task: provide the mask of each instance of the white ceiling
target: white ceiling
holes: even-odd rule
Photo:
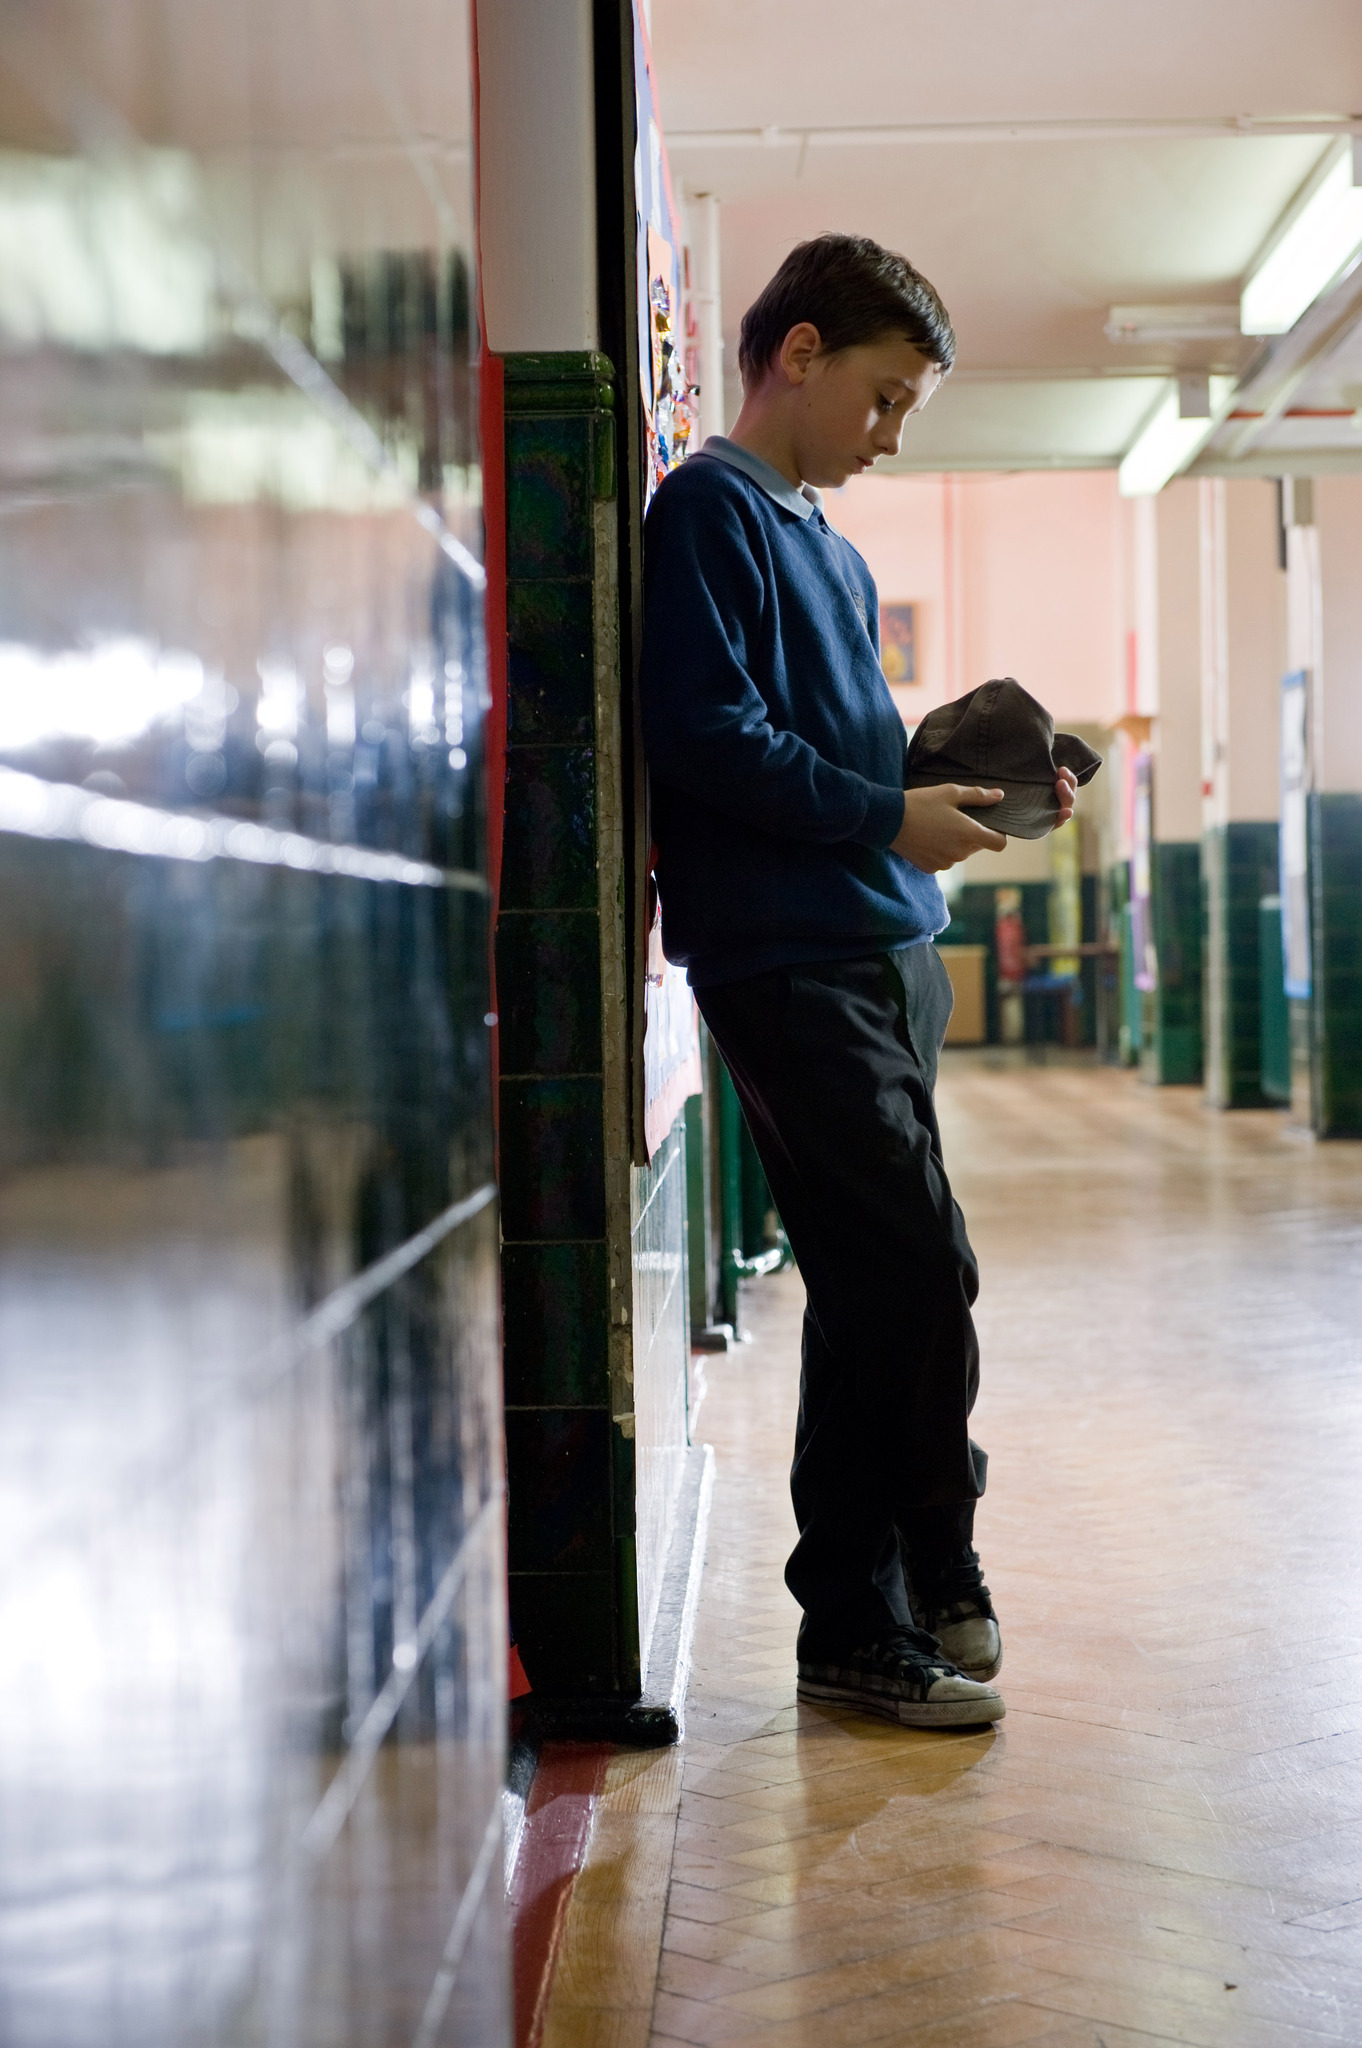
[[[946,379],[923,414],[908,423],[900,458],[880,461],[876,471],[1110,466],[1112,453],[1127,447],[1165,391],[1163,379],[1145,376],[1105,379],[1097,377],[973,378],[967,373]]]
[[[740,314],[795,241],[831,227],[870,234],[907,254],[940,289],[957,327],[959,371],[905,438],[905,466],[1020,466],[1116,460],[1148,411],[1156,387],[1132,373],[1251,366],[1255,345],[1233,341],[1133,345],[1108,341],[1102,329],[1112,303],[1236,302],[1240,283],[1262,242],[1331,141],[1327,132],[1232,133],[1243,116],[1293,127],[1362,110],[1362,18],[1353,0],[1126,0],[958,0],[950,6],[867,0],[653,0],[652,45],[675,178],[691,191],[715,191],[722,203],[724,326],[732,363]],[[893,128],[898,137],[861,141],[818,131]],[[1349,447],[1347,422],[1320,427],[1321,445]],[[969,139],[915,139],[912,131],[954,125]],[[1312,431],[1297,417],[1277,428],[1297,445]],[[1307,380],[1293,393],[1292,408],[1318,402]]]

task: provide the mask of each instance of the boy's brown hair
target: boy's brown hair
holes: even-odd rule
[[[744,385],[763,375],[791,328],[805,321],[817,328],[824,350],[831,352],[875,341],[890,333],[900,336],[946,373],[955,359],[955,337],[945,307],[931,284],[902,256],[865,237],[828,233],[796,246],[742,318],[738,359]]]

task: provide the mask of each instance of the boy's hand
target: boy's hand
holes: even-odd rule
[[[905,790],[903,823],[889,850],[904,856],[923,873],[934,873],[950,867],[979,850],[1003,851],[1007,843],[1005,834],[991,830],[962,812],[960,805],[983,806],[1002,801],[1003,790],[946,784]]]
[[[1055,789],[1060,808],[1059,815],[1055,822],[1057,827],[1065,823],[1072,817],[1075,805],[1077,785],[1075,775],[1069,769],[1061,769],[1057,778]]]
[[[1004,791],[948,784],[905,791],[904,819],[899,833],[889,849],[909,859],[921,872],[932,873],[951,867],[979,850],[1002,851],[1007,837],[964,815],[958,806],[980,807],[1000,802]],[[1075,807],[1077,784],[1073,771],[1060,769],[1054,789],[1059,808],[1054,829],[1070,821]]]

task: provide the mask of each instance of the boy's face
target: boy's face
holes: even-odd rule
[[[789,333],[772,370],[789,378],[794,450],[803,481],[818,487],[837,488],[871,467],[880,456],[898,453],[905,419],[921,410],[941,381],[942,370],[908,342],[892,334],[830,354],[822,351],[816,329],[806,322]]]

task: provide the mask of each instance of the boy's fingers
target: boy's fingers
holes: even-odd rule
[[[1005,793],[1002,789],[964,786],[954,786],[953,800],[957,807],[977,808],[990,806],[1001,801]],[[987,827],[981,820],[971,818],[969,822],[977,836],[977,849],[999,851],[1006,847],[1007,841],[1005,835]]]

